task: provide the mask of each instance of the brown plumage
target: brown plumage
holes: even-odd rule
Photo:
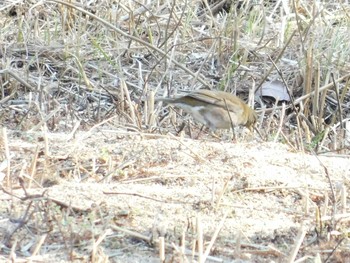
[[[257,120],[257,116],[254,110],[252,109],[238,97],[226,92],[220,91],[202,90],[198,90],[185,95],[172,98],[158,98],[155,100],[172,104],[182,109],[193,116],[195,120],[207,126],[212,130],[221,129],[228,129],[234,126],[242,125],[252,130]]]

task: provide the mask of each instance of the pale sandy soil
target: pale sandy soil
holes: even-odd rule
[[[2,240],[17,224],[12,220],[24,215],[27,207],[33,213],[24,225],[11,236],[8,246],[17,242],[17,259],[28,259],[41,236],[47,235],[36,257],[38,262],[74,260],[80,262],[90,262],[92,253],[101,260],[108,258],[110,262],[160,262],[158,255],[158,246],[142,240],[136,233],[157,241],[159,236],[164,236],[167,243],[178,246],[181,234],[185,232],[186,248],[191,251],[193,242],[196,238],[196,221],[198,217],[203,227],[205,248],[220,223],[224,223],[210,253],[213,258],[206,262],[285,262],[292,252],[302,224],[307,232],[297,258],[306,257],[310,260],[316,257],[327,258],[334,243],[327,241],[327,231],[322,229],[317,242],[312,242],[316,236],[316,207],[320,207],[323,227],[332,224],[326,217],[331,215],[333,199],[326,173],[325,166],[333,185],[336,196],[336,215],[343,215],[347,221],[349,209],[341,201],[341,192],[349,188],[350,168],[350,159],[337,156],[314,156],[294,151],[282,144],[257,141],[232,143],[215,141],[182,139],[169,136],[147,135],[107,131],[79,133],[73,138],[63,134],[48,134],[48,145],[49,153],[45,158],[43,134],[18,134],[10,132],[9,141],[13,179],[20,174],[25,180],[25,186],[30,194],[40,194],[46,191],[41,201],[31,198],[21,201],[4,192],[0,192],[0,232]],[[48,187],[40,189],[34,181],[29,185],[30,171],[37,147],[39,147],[34,179]],[[167,262],[182,262],[169,247],[166,251]],[[340,221],[328,236],[335,239],[337,232],[345,231]],[[23,190],[19,189],[17,180],[14,180],[14,194],[23,197]],[[9,258],[9,251],[2,245],[1,253],[4,259]],[[92,252],[93,245],[101,237],[97,251]],[[344,259],[348,249],[342,249],[339,257]],[[348,241],[343,241],[341,247],[349,247]],[[189,263],[192,257],[190,252],[186,257]],[[6,186],[6,177],[2,183]]]

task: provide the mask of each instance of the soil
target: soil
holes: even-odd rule
[[[6,241],[2,247],[2,253],[16,245],[21,251],[17,258],[26,259],[33,258],[41,262],[89,261],[108,262],[160,262],[158,237],[164,237],[166,245],[166,262],[188,262],[199,260],[192,251],[198,237],[198,231],[203,233],[204,251],[214,237],[207,262],[286,262],[296,247],[299,252],[295,258],[326,259],[330,254],[335,262],[346,262],[346,250],[332,251],[350,216],[346,206],[348,199],[345,194],[348,187],[350,172],[350,160],[339,155],[317,156],[295,151],[282,143],[263,142],[255,138],[247,142],[220,141],[216,139],[191,139],[172,136],[107,130],[80,132],[72,136],[65,134],[24,133],[8,132],[8,142],[11,159],[12,183],[8,184],[5,176],[2,181],[5,191],[1,191],[0,224],[2,239]],[[41,236],[45,240],[34,258],[33,252]],[[185,239],[184,253],[181,253],[180,239]],[[17,176],[23,179],[23,187],[19,187]],[[20,218],[26,221],[18,228]],[[302,243],[301,247],[296,246],[299,239]],[[214,231],[220,231],[215,239]],[[346,240],[339,245],[346,246]],[[37,161],[33,169],[33,160]]]

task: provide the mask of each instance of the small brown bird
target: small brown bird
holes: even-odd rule
[[[162,101],[166,103],[172,104],[182,109],[193,116],[195,120],[207,126],[212,130],[221,129],[228,129],[233,126],[242,125],[252,130],[257,120],[257,116],[254,110],[251,108],[239,98],[229,93],[221,91],[203,90],[198,90],[185,95],[172,98],[157,98],[156,101]]]

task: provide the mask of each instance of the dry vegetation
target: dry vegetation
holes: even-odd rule
[[[256,1],[119,1],[0,0],[0,118],[2,125],[0,171],[1,186],[0,201],[0,260],[18,262],[162,262],[161,250],[165,247],[164,262],[350,262],[348,191],[350,175],[349,147],[350,121],[349,70],[350,8],[346,1],[310,1],[304,0]],[[219,89],[234,93],[248,101],[258,111],[260,136],[242,131],[234,143],[228,141],[224,132],[220,140],[205,132],[200,133],[197,124],[182,129],[185,118],[175,110],[154,103],[154,96],[167,96],[201,88]]]

